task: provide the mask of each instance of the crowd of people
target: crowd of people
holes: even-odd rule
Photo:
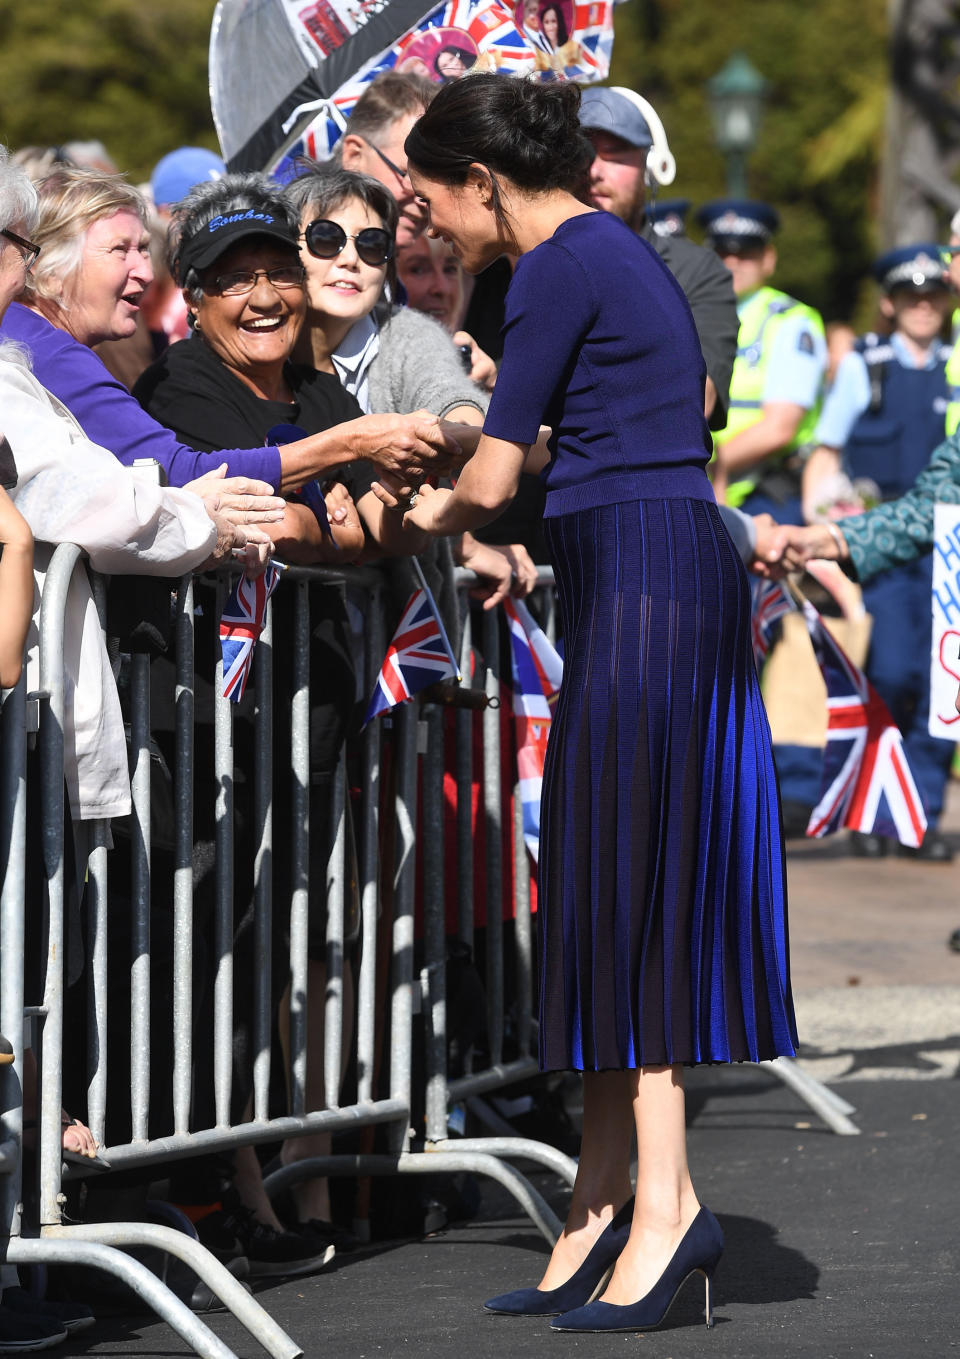
[[[750,612],[743,562],[768,575],[831,559],[859,578],[874,625],[865,669],[899,723],[930,821],[919,857],[947,863],[953,851],[938,827],[954,747],[926,735],[932,502],[960,500],[960,460],[949,326],[960,255],[921,242],[877,261],[881,300],[876,334],[837,333],[834,355],[820,314],[774,287],[776,212],[766,204],[728,199],[701,207],[702,247],[685,236],[686,204],[646,202],[668,149],[654,111],[630,89],[557,92],[481,74],[438,87],[414,73],[377,78],[358,102],[330,163],[303,163],[290,183],[234,172],[199,147],[173,151],[139,189],[95,146],[0,150],[0,684],[15,686],[24,661],[35,679],[44,573],[56,544],[75,542],[107,577],[168,577],[137,604],[169,609],[169,577],[233,562],[254,576],[271,560],[343,567],[347,587],[318,590],[311,621],[310,826],[325,826],[340,754],[359,727],[353,622],[368,604],[349,567],[373,564],[382,578],[387,636],[414,588],[413,557],[457,637],[453,564],[475,571],[484,609],[534,589],[539,561],[557,567],[569,668],[543,812],[541,1053],[545,1066],[586,1070],[585,1143],[569,1223],[540,1286],[490,1301],[492,1311],[570,1313],[565,1329],[625,1329],[653,1315],[626,1305],[655,1291],[665,1260],[711,1275],[723,1243],[714,1219],[697,1203],[684,1159],[681,1063],[792,1054],[796,1042],[786,962],[779,804],[752,659],[707,622]],[[78,573],[68,593],[65,642],[68,912],[81,916],[89,822],[130,813],[125,716],[90,586]],[[173,1186],[205,1243],[260,1277],[313,1272],[353,1245],[320,1178],[295,1185],[284,1217],[266,1195],[258,1156],[248,1147],[224,1162],[196,1163]],[[745,783],[756,872],[727,905],[744,931],[762,931],[748,983],[742,957],[698,955],[699,994],[688,993],[691,950],[661,924],[637,946],[647,996],[638,1007],[616,959],[620,883],[637,878],[687,926],[692,891],[723,877],[716,844],[705,845],[673,880],[707,798],[735,841]],[[0,1354],[42,1348],[92,1319],[82,1304],[30,1301],[0,1266]],[[213,725],[199,717],[195,758],[197,955],[214,912]],[[819,791],[819,748],[786,732],[774,748],[787,831],[804,826]],[[310,1004],[312,1052],[322,1054],[326,835],[311,836]],[[235,957],[253,961],[253,812],[238,789]],[[674,615],[653,618],[657,644],[633,635],[650,589],[667,591],[668,559],[689,588],[691,681]],[[276,736],[287,737],[292,686],[292,594],[276,593]],[[237,996],[232,1121],[250,1118],[254,1037],[250,997]],[[214,587],[197,581],[198,693],[213,693],[217,620]],[[173,764],[172,663],[161,645],[150,661],[156,738]],[[710,698],[731,705],[726,753],[707,775],[678,729],[713,730]],[[607,910],[596,957],[572,965],[564,947],[583,894]],[[633,710],[626,691],[659,687],[651,646],[669,656],[676,711]],[[63,1152],[96,1157],[76,1084],[65,1095]],[[272,955],[273,1026],[283,1031],[289,938],[278,911]],[[570,820],[601,797],[617,808],[619,844]],[[153,863],[155,913],[169,915],[174,867],[160,850]],[[211,1074],[197,1057],[195,1124],[211,1127]],[[27,917],[41,917],[45,882],[28,843]],[[170,1131],[162,1060],[150,1109],[152,1135]],[[26,1001],[36,1004],[41,973],[39,932],[26,956]],[[281,1163],[329,1151],[326,1136],[284,1143]],[[619,675],[599,674],[596,635],[617,640]],[[307,1064],[308,1106],[324,1105],[322,1059]],[[547,5],[540,21],[554,47],[566,41],[559,9]],[[607,1302],[576,1312],[619,1257]],[[874,858],[892,850],[880,836],[858,836],[853,851]],[[635,1133],[642,1164],[634,1207],[626,1166]],[[210,977],[196,995],[198,1033],[210,1019]],[[289,897],[291,863],[276,855],[275,892]],[[116,1142],[130,1117],[120,1098],[107,1115]],[[733,988],[751,989],[743,1015],[725,1012]],[[653,978],[669,954],[674,996]],[[344,1008],[348,1032],[354,1003],[347,963]],[[613,543],[627,579],[611,586]],[[678,791],[657,800],[666,768]],[[159,926],[155,983],[165,975]],[[757,766],[733,769],[749,746]]]

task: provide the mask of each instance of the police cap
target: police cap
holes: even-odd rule
[[[932,243],[922,243],[902,247],[886,252],[875,261],[873,268],[874,275],[887,294],[896,288],[928,289],[935,287],[949,288],[947,270],[942,261],[940,246]]]
[[[775,209],[767,204],[752,200],[727,198],[712,201],[702,206],[697,213],[697,219],[705,229],[709,245],[719,253],[737,254],[745,246],[767,245],[779,225],[779,217]]]
[[[656,201],[647,207],[646,212],[657,234],[663,236],[683,236],[686,231],[685,219],[690,207],[690,200],[679,198]]]

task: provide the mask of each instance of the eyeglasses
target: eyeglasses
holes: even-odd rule
[[[0,235],[4,236],[19,249],[24,261],[26,270],[30,270],[41,252],[41,247],[32,243],[9,229],[0,229]]]
[[[365,264],[376,267],[390,260],[394,253],[394,239],[385,229],[372,227],[365,228],[353,235],[349,235],[338,223],[328,219],[316,219],[306,226],[303,235],[308,249],[315,257],[328,260],[336,258],[346,246],[348,240],[354,240],[357,255]]]
[[[361,138],[397,178],[402,181],[409,178],[409,172],[407,167],[401,168],[397,165],[378,147],[373,143],[363,138]]]
[[[275,289],[282,290],[302,287],[305,280],[305,271],[302,265],[288,265],[265,270],[234,271],[217,277],[204,283],[204,287],[209,288],[225,296],[238,296],[250,293],[255,288],[259,278],[264,277]]]

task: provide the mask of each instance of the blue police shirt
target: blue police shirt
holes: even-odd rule
[[[840,363],[833,383],[827,395],[815,436],[816,444],[838,449],[845,448],[854,425],[870,404],[870,384],[867,365],[861,353],[852,350]],[[917,367],[903,337],[895,332],[889,340],[895,358],[905,368],[912,369]],[[933,368],[941,361],[940,344],[939,339],[929,348],[922,368],[928,370]]]

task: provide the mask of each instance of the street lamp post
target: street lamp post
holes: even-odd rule
[[[726,159],[728,194],[733,197],[747,197],[746,165],[748,156],[756,144],[765,96],[768,89],[768,83],[742,52],[732,54],[722,69],[706,83],[717,146]]]

